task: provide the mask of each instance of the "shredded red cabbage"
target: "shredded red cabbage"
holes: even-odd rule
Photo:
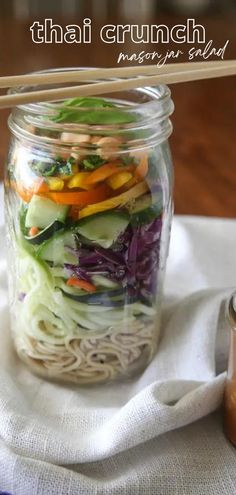
[[[157,277],[159,264],[162,223],[162,218],[158,217],[149,224],[137,227],[128,226],[126,230],[121,234],[113,247],[109,249],[105,249],[94,245],[79,248],[76,250],[79,260],[79,266],[64,264],[69,276],[74,275],[86,281],[91,281],[91,276],[101,274],[111,280],[120,284],[124,289],[128,297],[144,299],[148,302],[155,297],[157,286]]]

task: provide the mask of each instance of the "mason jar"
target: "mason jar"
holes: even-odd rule
[[[160,86],[153,88],[147,87],[100,97],[83,98],[47,103],[30,104],[14,108],[8,121],[12,135],[5,177],[5,197],[8,251],[8,265],[11,323],[14,346],[19,356],[33,372],[45,378],[82,384],[103,382],[132,376],[144,369],[156,353],[160,328],[161,301],[172,214],[172,166],[168,141],[172,128],[169,117],[173,110],[169,87]],[[31,90],[24,87],[15,91],[22,92]]]

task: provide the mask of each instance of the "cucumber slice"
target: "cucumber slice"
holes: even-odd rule
[[[59,205],[48,199],[34,194],[28,206],[25,221],[25,228],[37,227],[41,229],[44,229],[57,220],[64,223],[69,207],[64,205]]]
[[[126,229],[129,223],[130,219],[129,215],[126,213],[118,211],[107,211],[109,212],[99,213],[85,218],[78,223],[75,228],[75,231],[84,237],[105,248],[110,248],[117,239],[120,234]]]
[[[69,298],[75,301],[83,303],[90,305],[97,305],[109,307],[122,307],[129,304],[132,304],[137,301],[137,296],[128,296],[125,292],[123,288],[122,289],[102,291],[98,291],[93,294],[86,294],[82,295],[69,293],[63,290],[62,291],[64,296]]]
[[[96,287],[111,288],[111,289],[119,287],[119,284],[101,275],[95,275],[93,276],[92,277],[92,281]]]
[[[134,226],[139,226],[147,224],[151,222],[156,218],[162,213],[163,206],[162,199],[162,194],[158,195],[151,196],[151,194],[147,194],[137,199],[133,205],[129,208],[129,212],[131,215],[131,224]]]
[[[56,221],[50,225],[33,237],[25,235],[25,239],[32,244],[36,244],[36,245],[40,244],[49,239],[57,232],[63,229],[64,229],[64,225],[62,222]]]
[[[96,305],[108,307],[123,307],[127,305],[135,303],[138,299],[137,296],[132,296],[117,298],[112,298],[104,296],[100,294],[88,296],[75,296],[71,294],[63,292],[65,297],[67,297],[76,301],[90,305]]]
[[[37,251],[37,257],[47,261],[51,261],[56,265],[62,266],[65,263],[77,265],[78,263],[78,257],[72,252],[67,249],[68,248],[76,249],[76,242],[72,231],[67,231],[65,232],[56,234],[56,235],[42,244]]]

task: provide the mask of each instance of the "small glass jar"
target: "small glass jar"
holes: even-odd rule
[[[224,403],[224,425],[226,434],[230,441],[236,446],[236,292],[230,299],[228,306],[228,319],[230,326],[230,342],[229,351],[228,370],[225,388]]]
[[[159,334],[160,309],[172,214],[172,167],[168,141],[172,128],[169,117],[173,110],[169,89],[165,85],[154,88],[143,88],[96,98],[83,98],[52,103],[31,104],[15,108],[8,121],[12,134],[5,181],[5,194],[9,263],[9,285],[12,334],[17,353],[33,372],[46,378],[78,383],[97,383],[124,377],[130,377],[144,369],[156,352]],[[30,88],[18,88],[18,91],[29,91]]]

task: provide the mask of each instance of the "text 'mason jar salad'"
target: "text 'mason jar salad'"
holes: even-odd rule
[[[160,308],[172,213],[172,168],[168,141],[172,128],[169,117],[174,109],[167,86],[159,86],[153,89],[147,87],[100,97],[77,98],[52,103],[28,104],[14,109],[9,119],[12,136],[5,179],[11,321],[14,344],[20,358],[37,374],[46,378],[83,384],[104,382],[114,379],[131,377],[145,368],[157,349],[159,330]],[[31,88],[18,88],[18,91],[29,91]]]

